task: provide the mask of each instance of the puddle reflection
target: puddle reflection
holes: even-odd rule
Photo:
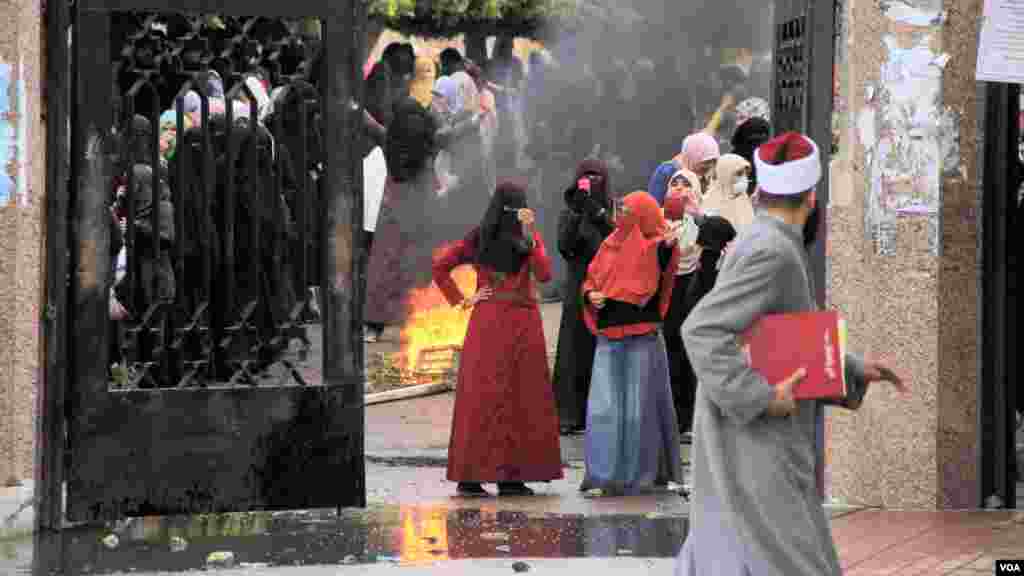
[[[329,510],[295,512],[226,514],[188,517],[155,517],[126,520],[104,528],[70,528],[63,536],[69,574],[100,574],[154,571],[171,572],[203,569],[211,553],[228,551],[233,554],[236,565],[283,566],[386,562],[404,565],[420,565],[448,559],[518,557],[540,558],[633,556],[642,557],[674,557],[687,530],[685,517],[606,516],[596,517],[554,515],[512,511],[404,506],[377,506],[364,510],[347,510],[339,514]]]

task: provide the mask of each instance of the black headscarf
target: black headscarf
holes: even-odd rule
[[[395,182],[405,182],[413,180],[426,168],[434,153],[434,134],[438,128],[435,121],[429,112],[413,100],[406,98],[396,106],[394,119],[388,127],[384,149],[386,163],[389,175]]]
[[[754,117],[747,120],[736,129],[731,140],[732,151],[750,162],[751,170],[751,176],[747,195],[751,195],[756,189],[756,169],[754,159],[754,152],[756,148],[771,138],[771,124],[763,118]]]
[[[579,212],[584,212],[587,208],[586,204],[588,199],[596,203],[594,208],[598,209],[603,208],[610,211],[612,206],[609,194],[610,185],[609,178],[609,172],[606,162],[593,158],[584,160],[578,165],[574,181],[565,192],[565,201],[568,206]],[[577,181],[584,176],[591,174],[596,174],[602,176],[601,184],[594,183],[588,196],[581,195],[577,189]]]
[[[531,249],[527,238],[523,236],[522,224],[518,220],[516,211],[527,207],[525,188],[514,181],[504,181],[498,184],[479,228],[478,251],[477,264],[485,265],[501,273],[514,274],[520,270]]]
[[[763,143],[770,139],[771,135],[771,126],[769,122],[762,118],[758,117],[752,117],[738,127],[732,137],[731,142],[733,153],[743,157],[752,163],[754,150]]]

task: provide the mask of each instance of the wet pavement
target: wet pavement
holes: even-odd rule
[[[685,516],[649,514],[564,515],[489,508],[486,502],[477,508],[374,504],[364,510],[288,512],[135,519],[100,528],[78,528],[65,530],[66,575],[174,575],[203,572],[226,576],[305,576],[392,573],[399,567],[403,576],[429,575],[587,572],[591,576],[615,573],[671,575],[673,558],[683,541],[688,526]],[[1024,558],[1024,515],[1005,512],[907,512],[874,510],[832,511],[832,529],[845,573],[853,576],[876,574],[944,574],[954,576],[992,574],[994,559]],[[31,555],[14,562],[11,555],[30,549],[31,540],[0,543],[0,575],[31,575]]]
[[[462,499],[450,497],[451,485],[442,485],[442,471],[425,478],[422,471],[408,468],[386,470],[371,466],[368,472],[370,506],[365,509],[295,511],[130,519],[106,525],[68,528],[62,536],[67,562],[65,576],[127,574],[174,574],[213,569],[236,568],[239,574],[287,574],[275,570],[285,567],[344,567],[340,573],[364,573],[372,567],[428,568],[435,570],[451,561],[472,561],[474,575],[481,563],[508,574],[517,558],[534,567],[559,565],[554,560],[596,558],[669,560],[678,552],[687,531],[686,500],[669,492],[634,497],[586,499],[572,492],[576,477],[548,485],[536,485],[538,496],[523,498]],[[31,539],[25,539],[0,546],[0,574],[31,575]],[[424,495],[415,485],[435,485],[437,491]],[[853,511],[833,510],[832,515],[838,518]],[[657,562],[636,564],[638,568],[661,565]]]
[[[635,558],[671,558],[678,550],[686,533],[686,517],[675,515],[611,515],[593,516],[548,514],[517,510],[428,506],[373,505],[364,510],[283,512],[133,519],[103,528],[68,529],[64,535],[69,574],[173,573],[221,567],[254,568],[380,564],[391,566],[425,566],[448,560],[529,558],[533,559],[630,557]],[[10,566],[15,574],[30,574],[30,564]]]

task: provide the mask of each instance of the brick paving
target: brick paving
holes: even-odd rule
[[[832,528],[845,574],[849,576],[889,575],[896,576],[925,575],[966,575],[993,574],[995,559],[1024,559],[1024,513],[1003,511],[944,512],[864,510],[832,520]]]

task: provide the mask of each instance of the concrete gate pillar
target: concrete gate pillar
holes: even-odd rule
[[[45,105],[41,92],[45,54],[41,44],[42,6],[40,0],[0,0],[0,486],[32,478],[36,388],[40,353],[40,306],[41,296],[45,166]]]
[[[974,75],[982,0],[918,0],[911,2],[845,1],[836,70],[838,86],[834,122],[840,148],[831,165],[832,195],[829,217],[829,304],[848,315],[852,348],[887,358],[911,379],[912,397],[903,400],[886,385],[871,391],[863,408],[855,414],[831,409],[827,422],[829,467],[827,483],[830,496],[852,504],[929,509],[977,507],[980,503],[978,428],[980,263],[978,245],[981,187],[978,126],[982,119]]]

